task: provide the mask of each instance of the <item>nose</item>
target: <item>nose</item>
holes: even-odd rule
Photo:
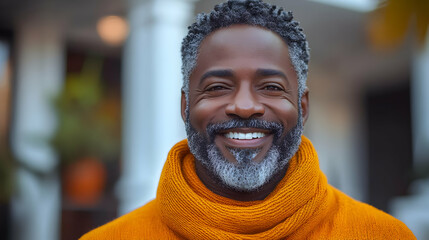
[[[225,109],[225,113],[229,116],[234,117],[234,116],[242,119],[248,119],[254,117],[260,117],[264,115],[265,111],[264,107],[253,94],[251,89],[245,88],[240,88],[236,93],[231,103],[228,104]]]

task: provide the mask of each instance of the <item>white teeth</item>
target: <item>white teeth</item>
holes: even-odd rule
[[[246,133],[245,136],[246,139],[252,139],[252,133]]]
[[[265,136],[265,134],[260,132],[246,133],[233,132],[229,132],[224,135],[226,138],[235,139],[243,140],[246,139],[252,139],[261,138]]]
[[[245,139],[245,134],[243,133],[238,133],[238,139]]]

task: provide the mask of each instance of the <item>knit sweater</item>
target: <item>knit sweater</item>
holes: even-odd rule
[[[286,174],[272,193],[263,200],[248,202],[243,202],[230,199],[217,195],[207,189],[198,177],[195,171],[194,158],[188,148],[186,140],[177,143],[170,152],[162,172],[158,188],[156,199],[137,209],[119,218],[84,235],[80,240],[101,240],[164,239],[309,239],[416,239],[411,231],[403,223],[391,216],[371,206],[352,199],[328,184],[326,178],[319,168],[317,155],[314,148],[309,140],[303,136],[299,150],[291,160]]]

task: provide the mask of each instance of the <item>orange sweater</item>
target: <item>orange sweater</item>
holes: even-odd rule
[[[206,188],[196,175],[193,156],[189,151],[186,140],[180,142],[173,147],[168,156],[160,180],[156,199],[142,207],[88,233],[80,239],[85,240],[99,240],[166,239],[326,239],[416,239],[406,225],[389,215],[375,208],[352,199],[328,184],[326,178],[319,168],[317,155],[311,143],[307,138],[303,137],[299,150],[291,160],[286,175],[273,192],[265,200],[250,202],[240,202],[216,195]]]

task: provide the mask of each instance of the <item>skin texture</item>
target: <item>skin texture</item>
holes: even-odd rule
[[[237,165],[237,161],[229,149],[258,149],[257,154],[252,160],[257,163],[263,160],[274,141],[274,134],[264,129],[238,128],[227,130],[234,132],[264,132],[266,137],[250,140],[238,140],[226,138],[223,133],[209,136],[206,130],[209,124],[219,123],[234,119],[255,119],[280,123],[285,129],[279,138],[284,138],[291,129],[297,125],[299,104],[301,104],[303,123],[308,118],[308,89],[303,95],[300,102],[298,98],[298,85],[297,76],[289,57],[287,44],[275,33],[259,27],[244,25],[234,25],[217,30],[204,39],[200,46],[197,64],[190,77],[189,94],[189,121],[194,129],[208,138],[214,137],[214,142],[226,160]],[[264,185],[256,191],[250,192],[236,191],[219,184],[219,180],[200,161],[196,161],[196,171],[203,183],[213,192],[226,197],[242,201],[260,200],[268,196],[285,174],[287,166],[280,170]],[[182,92],[182,118],[186,121],[186,96]]]

